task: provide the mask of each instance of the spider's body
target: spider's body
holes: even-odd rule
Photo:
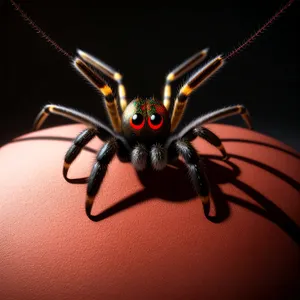
[[[107,112],[111,123],[111,127],[106,126],[96,119],[72,109],[57,105],[46,105],[37,117],[34,126],[35,130],[39,129],[50,114],[60,115],[84,124],[88,127],[77,136],[66,154],[63,169],[63,176],[69,183],[87,183],[86,213],[91,220],[95,219],[91,212],[94,199],[98,192],[112,158],[116,155],[122,162],[131,162],[138,172],[148,167],[158,170],[165,168],[167,164],[172,162],[181,156],[187,167],[193,186],[202,200],[205,214],[209,213],[209,184],[204,171],[200,157],[190,142],[197,137],[203,138],[212,145],[219,149],[224,159],[229,158],[220,139],[203,125],[234,115],[241,115],[250,129],[251,124],[248,112],[243,105],[235,105],[217,110],[197,118],[179,131],[175,131],[181,120],[191,94],[205,81],[221,68],[224,62],[230,59],[249,44],[287,8],[294,2],[291,0],[263,26],[242,45],[225,56],[218,55],[203,66],[200,65],[207,55],[207,49],[202,50],[186,60],[167,75],[164,90],[163,101],[137,98],[127,103],[125,88],[122,82],[122,75],[106,64],[92,56],[80,50],[75,58],[69,54],[46,35],[20,8],[15,2],[11,0],[12,4],[19,10],[24,19],[56,48],[71,60],[76,70],[88,80],[100,93],[104,98]],[[86,178],[76,179],[68,179],[68,169],[84,147],[96,136],[104,140],[104,143],[97,155],[90,176]],[[185,82],[173,100],[171,93],[171,83],[192,69],[197,70]],[[116,82],[118,86],[118,96],[114,97],[114,92],[101,75],[108,77]]]
[[[132,150],[132,152],[120,158],[124,161],[131,161],[135,168],[139,171],[151,166],[157,170],[163,169],[166,165],[169,156],[164,146],[168,137],[170,134],[170,124],[171,124],[168,112],[164,105],[159,101],[152,98],[148,99],[144,99],[136,98],[129,103],[122,115],[122,120],[121,124],[122,128],[122,133]]]
[[[87,192],[86,211],[89,218],[93,219],[91,212],[94,199],[99,190],[109,164],[115,155],[123,162],[131,162],[135,169],[139,171],[149,168],[159,171],[165,168],[167,164],[173,162],[181,156],[187,167],[195,189],[201,198],[204,206],[205,214],[209,212],[209,185],[199,155],[190,142],[197,137],[201,137],[221,151],[224,159],[228,157],[220,139],[212,132],[201,125],[233,115],[240,114],[249,126],[251,126],[248,111],[241,105],[236,105],[221,109],[203,116],[193,121],[179,132],[175,132],[184,112],[190,94],[195,90],[208,78],[223,65],[224,58],[218,56],[210,61],[203,67],[199,68],[200,64],[207,55],[207,49],[203,49],[184,62],[167,75],[164,91],[163,102],[152,98],[137,98],[127,103],[125,90],[121,74],[94,57],[80,50],[78,52],[78,56],[73,59],[74,66],[85,78],[97,88],[104,98],[109,118],[111,122],[112,128],[106,126],[96,119],[69,108],[55,105],[46,105],[35,121],[34,129],[39,129],[49,114],[57,114],[85,124],[89,127],[79,134],[66,154],[63,170],[63,175],[68,182],[75,183],[87,182]],[[104,144],[97,154],[95,163],[89,177],[78,179],[70,179],[67,175],[70,166],[83,148],[95,135],[104,140]],[[175,80],[192,69],[199,67],[181,88],[171,110],[171,82]],[[114,97],[113,91],[99,74],[100,73],[111,78],[118,84],[118,97]]]

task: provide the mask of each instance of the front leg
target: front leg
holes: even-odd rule
[[[210,61],[202,68],[194,73],[186,82],[181,88],[176,98],[173,109],[171,120],[171,133],[175,130],[181,120],[187,104],[188,99],[192,92],[194,92],[199,86],[216,72],[223,64],[223,59],[221,56],[217,56],[217,57]]]
[[[247,125],[248,125],[249,129],[252,129],[252,125],[249,113],[247,109],[242,105],[235,105],[233,106],[232,106],[220,109],[214,111],[197,118],[191,122],[178,132],[170,136],[166,143],[167,148],[171,143],[172,143],[179,139],[180,139],[191,133],[195,128],[199,128],[203,125],[215,122],[225,118],[228,117],[236,115],[241,115]]]
[[[185,139],[186,137],[189,141],[193,141],[196,137],[199,137],[205,140],[212,145],[218,149],[221,153],[223,157],[224,158],[221,159],[226,160],[228,159],[228,155],[222,142],[220,138],[210,130],[208,128],[204,127],[200,126],[202,127],[197,127],[193,129],[184,136]]]
[[[110,137],[115,135],[113,131],[107,126],[102,123],[96,119],[84,113],[78,111],[71,108],[65,107],[60,105],[48,104],[43,107],[43,108],[37,116],[34,122],[33,129],[35,131],[40,129],[43,124],[50,115],[58,115],[82,124],[95,129],[98,129],[100,135],[101,131],[101,139],[107,139]]]
[[[92,208],[94,201],[94,199],[99,190],[103,180],[107,171],[108,166],[117,151],[117,143],[116,139],[111,139],[103,145],[97,155],[96,160],[91,172],[90,176],[88,180],[87,191],[86,205],[85,207],[87,216],[92,220],[95,220],[95,217],[91,213]]]
[[[77,136],[73,142],[73,143],[67,152],[65,156],[64,164],[63,169],[63,175],[66,181],[70,183],[86,183],[88,178],[87,177],[83,178],[79,178],[73,179],[68,178],[68,171],[70,167],[73,162],[77,157],[85,146],[96,136],[97,131],[93,128],[88,128],[83,131]]]
[[[185,162],[189,172],[190,177],[192,181],[194,187],[197,193],[201,198],[205,215],[208,216],[210,208],[210,192],[209,185],[207,177],[205,173],[197,152],[193,146],[186,140],[182,139],[175,142],[176,148],[178,152],[183,158]]]

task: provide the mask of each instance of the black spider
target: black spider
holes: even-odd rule
[[[193,184],[204,205],[204,211],[207,216],[209,209],[209,185],[200,158],[190,142],[197,137],[201,137],[220,150],[224,160],[228,157],[220,139],[203,125],[209,123],[214,122],[229,116],[240,114],[250,129],[251,127],[250,118],[248,112],[244,106],[238,105],[222,108],[197,118],[178,132],[175,131],[184,113],[189,96],[207,79],[219,69],[222,65],[254,41],[257,36],[263,31],[295,1],[290,0],[259,29],[241,45],[224,56],[218,56],[210,61],[203,67],[198,67],[207,54],[207,48],[189,58],[167,75],[162,102],[154,99],[134,99],[128,105],[121,74],[117,72],[103,62],[80,50],[75,58],[63,49],[35,24],[15,2],[11,0],[12,5],[19,11],[21,15],[29,24],[34,29],[53,46],[72,61],[75,67],[104,97],[107,110],[113,129],[105,125],[96,119],[72,109],[57,105],[46,105],[37,117],[34,126],[35,130],[39,129],[50,114],[60,115],[86,125],[88,128],[79,134],[66,154],[63,170],[64,178],[69,182],[82,182],[81,180],[69,179],[67,175],[70,166],[83,148],[96,136],[105,141],[96,157],[96,161],[88,178],[83,178],[83,182],[88,182],[87,189],[86,212],[89,218],[93,219],[91,213],[93,202],[106,173],[108,166],[115,154],[124,162],[132,162],[136,170],[140,171],[149,166],[156,170],[160,170],[181,156],[187,166]],[[171,94],[171,83],[195,67],[196,71],[184,84],[175,99],[174,105],[170,114]],[[112,90],[98,73],[117,81],[118,87],[118,96],[116,100]],[[120,115],[119,103],[122,111]]]
[[[46,105],[37,117],[34,126],[35,130],[39,129],[48,116],[52,114],[60,115],[84,124],[88,127],[76,137],[72,145],[66,154],[63,170],[64,178],[69,182],[75,182],[66,176],[70,166],[83,148],[96,136],[106,141],[96,156],[96,161],[89,177],[83,179],[88,183],[87,188],[86,211],[87,215],[92,218],[91,212],[94,199],[100,187],[108,167],[115,153],[122,162],[131,162],[138,172],[150,166],[156,170],[162,170],[166,165],[175,161],[181,155],[189,171],[190,177],[196,191],[202,200],[205,214],[209,213],[209,185],[202,164],[197,152],[190,142],[197,137],[201,137],[220,150],[225,160],[227,155],[220,139],[211,131],[201,125],[240,113],[250,128],[251,126],[248,112],[241,104],[217,110],[198,118],[178,132],[173,133],[181,119],[186,106],[189,95],[205,80],[223,65],[223,58],[219,56],[209,62],[186,81],[180,90],[175,100],[172,115],[169,114],[171,93],[170,83],[184,74],[192,68],[197,67],[206,56],[207,50],[205,49],[194,55],[168,74],[165,85],[163,102],[153,99],[144,99],[136,98],[127,104],[125,89],[122,83],[122,76],[104,63],[82,51],[78,51],[78,56],[74,60],[74,65],[81,74],[100,91],[104,97],[108,114],[114,131],[95,119],[72,109],[56,105]],[[113,96],[113,91],[99,75],[95,69],[115,80],[118,84],[118,99]],[[117,100],[119,101],[123,113],[120,115]]]

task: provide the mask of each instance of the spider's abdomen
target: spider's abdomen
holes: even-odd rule
[[[143,144],[147,147],[152,145],[155,143],[163,143],[169,135],[170,131],[170,120],[169,115],[167,110],[161,102],[154,99],[141,99],[137,98],[137,99],[132,100],[126,108],[122,116],[122,132],[124,136],[130,145],[134,145],[138,143]]]

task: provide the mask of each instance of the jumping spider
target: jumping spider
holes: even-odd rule
[[[156,170],[161,170],[181,156],[187,167],[194,187],[202,201],[205,214],[208,214],[210,201],[209,184],[196,150],[190,142],[197,137],[202,138],[220,150],[224,160],[229,158],[219,137],[202,125],[214,122],[233,115],[241,115],[249,128],[251,128],[249,113],[243,105],[236,105],[220,109],[209,113],[195,119],[178,132],[175,131],[181,120],[189,97],[200,85],[219,69],[222,65],[254,41],[256,37],[278,18],[294,1],[290,0],[258,30],[237,48],[223,56],[217,56],[201,68],[200,64],[207,55],[207,49],[202,50],[185,61],[167,75],[164,90],[163,100],[137,98],[127,103],[125,88],[122,82],[122,76],[112,68],[94,57],[80,50],[75,57],[68,53],[39,28],[13,0],[10,1],[30,26],[38,32],[43,38],[71,61],[79,72],[101,93],[105,100],[106,108],[113,129],[93,118],[70,108],[57,105],[46,105],[35,119],[34,130],[38,130],[50,114],[60,115],[86,125],[88,127],[76,137],[66,154],[63,169],[63,176],[69,182],[76,181],[67,177],[70,166],[85,146],[96,136],[105,142],[97,154],[95,163],[89,177],[82,179],[87,185],[86,212],[89,218],[93,219],[91,212],[95,196],[98,192],[107,170],[109,164],[115,155],[123,162],[131,162],[137,171],[143,170],[147,167],[151,167]],[[184,83],[176,97],[171,110],[171,83],[189,71],[195,67],[196,72]],[[113,91],[100,75],[104,75],[118,83],[118,97],[115,97]]]
[[[147,167],[151,167],[156,170],[161,170],[181,156],[187,166],[194,188],[202,200],[205,214],[209,213],[209,185],[200,159],[191,141],[197,137],[201,137],[221,151],[224,159],[228,157],[220,139],[211,131],[202,125],[216,121],[232,115],[240,114],[251,129],[249,114],[243,105],[236,105],[220,109],[202,116],[194,120],[177,133],[173,133],[180,122],[190,94],[194,91],[217,70],[222,66],[224,60],[221,56],[217,56],[193,74],[181,88],[175,99],[172,115],[170,111],[171,97],[171,82],[178,78],[193,68],[198,66],[206,56],[207,50],[206,48],[185,61],[167,75],[165,84],[163,102],[152,98],[146,99],[136,98],[127,103],[125,90],[121,74],[94,57],[80,50],[78,52],[78,56],[73,59],[74,66],[85,78],[97,88],[104,97],[107,111],[112,125],[113,130],[94,118],[72,109],[56,105],[46,105],[35,119],[34,130],[38,130],[50,114],[60,115],[86,125],[88,127],[76,137],[72,145],[66,153],[63,169],[63,176],[67,181],[71,182],[67,175],[70,166],[85,146],[96,136],[106,141],[96,156],[96,160],[89,177],[84,179],[87,183],[86,213],[92,219],[91,211],[94,199],[100,187],[108,167],[115,153],[122,162],[131,162],[137,171],[143,170]],[[112,90],[99,75],[99,71],[118,83],[118,98],[114,97]],[[120,116],[118,104],[120,104],[122,113]]]

